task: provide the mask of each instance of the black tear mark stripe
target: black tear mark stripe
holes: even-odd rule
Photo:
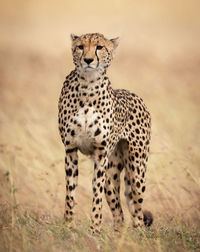
[[[95,51],[95,54],[97,58],[97,68],[99,65],[99,58],[97,54],[97,48]]]

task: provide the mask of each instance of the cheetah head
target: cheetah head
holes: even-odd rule
[[[119,38],[109,40],[105,38],[102,34],[96,33],[92,33],[90,34],[86,34],[79,36],[73,34],[71,35],[72,43],[72,50],[73,60],[77,70],[79,74],[87,80],[96,79],[105,72],[107,68],[110,64],[113,58],[113,54],[119,43]]]

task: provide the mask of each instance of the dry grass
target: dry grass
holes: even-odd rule
[[[200,59],[199,46],[200,42],[199,29],[198,1],[180,1],[167,1],[165,4],[157,1],[138,3],[127,0],[123,1],[103,1],[98,4],[94,1],[74,2],[61,1],[55,4],[44,1],[19,1],[15,3],[7,0],[0,9],[1,28],[0,51],[0,186],[0,251],[155,251],[183,251],[200,249],[200,201],[200,157],[199,153],[200,139],[200,91]],[[144,207],[154,213],[155,222],[151,229],[143,230],[132,230],[129,224],[130,220],[124,201],[122,187],[122,197],[126,220],[126,225],[120,235],[112,232],[112,219],[108,207],[104,203],[104,226],[100,237],[94,237],[88,232],[91,202],[91,183],[93,170],[92,163],[85,157],[80,154],[80,171],[75,222],[69,227],[62,221],[64,202],[64,150],[57,130],[57,101],[65,75],[73,68],[69,34],[73,32],[78,34],[92,31],[99,31],[110,37],[121,36],[121,42],[114,61],[108,73],[115,88],[127,88],[143,97],[152,114],[152,143],[147,175],[147,189]]]

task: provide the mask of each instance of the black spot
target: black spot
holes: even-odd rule
[[[95,216],[96,220],[98,218],[98,214],[96,214]]]
[[[67,148],[66,153],[71,153],[78,150],[76,149],[78,148],[73,148],[75,149],[68,149]]]
[[[100,134],[101,132],[99,128],[97,128],[97,130],[95,132],[94,136],[96,136]]]
[[[109,191],[106,193],[110,196],[112,193],[113,192]]]
[[[71,132],[71,136],[74,136],[75,135],[75,131],[73,129]]]
[[[100,178],[102,176],[102,172],[99,170],[97,173],[97,178]]]
[[[139,189],[140,187],[140,182],[136,182],[136,185]]]
[[[75,166],[76,165],[78,164],[78,160],[74,160],[73,162]]]
[[[67,202],[67,206],[71,209],[72,209],[71,204],[70,206],[69,202]]]
[[[145,190],[145,186],[142,187],[142,192],[146,191]]]
[[[134,165],[132,163],[131,168],[133,172],[135,169]]]
[[[72,176],[72,169],[71,168],[67,170],[66,171],[66,175],[68,176]]]
[[[77,85],[75,89],[78,93],[79,87],[79,85]]]
[[[81,107],[84,107],[84,105],[82,101],[80,101],[79,104]]]
[[[120,163],[119,162],[117,167],[120,172],[122,169],[122,164]]]
[[[137,202],[142,203],[143,201],[143,199],[141,198],[137,200],[139,201]]]
[[[78,169],[76,169],[73,176],[75,177],[78,176]]]
[[[116,180],[118,176],[116,173],[113,177],[114,180]]]
[[[106,146],[106,141],[105,140],[101,142],[101,145]]]
[[[135,130],[138,135],[140,133],[139,129],[135,128],[137,129]]]

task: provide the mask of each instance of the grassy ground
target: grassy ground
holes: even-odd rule
[[[25,212],[21,213],[17,207],[14,208],[3,205],[1,207],[0,226],[1,230],[0,243],[0,247],[1,251],[85,251],[191,251],[199,249],[199,241],[200,229],[195,225],[191,225],[182,221],[177,219],[169,220],[158,219],[152,228],[135,230],[125,225],[120,233],[114,232],[110,226],[104,224],[100,235],[96,236],[92,235],[89,230],[89,223],[87,219],[83,220],[76,220],[72,225],[66,225],[61,218],[51,218],[48,216],[41,216],[35,213]]]
[[[151,0],[151,4],[139,3],[127,0],[111,2],[104,1],[98,6],[92,1],[79,2],[79,10],[76,9],[77,4],[60,0],[59,4],[35,1],[26,1],[20,0],[16,3],[7,0],[0,9],[0,25],[1,29],[0,48],[0,179],[0,251],[187,251],[200,250],[200,157],[199,153],[200,139],[200,79],[199,26],[198,1],[191,1],[189,5],[186,1],[168,1],[164,4]],[[66,74],[73,68],[70,46],[70,33],[80,33],[98,31],[110,37],[120,36],[121,40],[115,59],[108,72],[114,88],[125,88],[131,90],[143,98],[152,115],[152,142],[147,174],[147,189],[143,208],[150,210],[154,216],[154,224],[150,229],[132,230],[123,194],[124,189],[122,184],[122,204],[125,214],[125,225],[120,233],[113,232],[111,215],[104,198],[104,207],[103,211],[104,221],[102,232],[98,237],[92,236],[88,230],[89,224],[92,193],[91,185],[93,170],[92,161],[79,154],[80,171],[75,220],[73,224],[67,226],[63,221],[64,199],[65,195],[64,150],[57,130],[57,103],[61,86]]]

